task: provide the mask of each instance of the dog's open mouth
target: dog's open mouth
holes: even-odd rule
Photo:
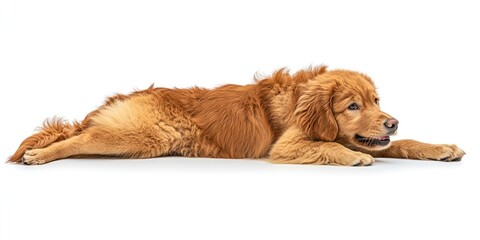
[[[364,137],[357,134],[356,133],[355,138],[356,140],[361,143],[368,146],[384,146],[388,145],[390,141],[390,137],[389,136],[371,137]]]

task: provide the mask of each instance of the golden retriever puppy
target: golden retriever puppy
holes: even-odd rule
[[[390,136],[396,133],[398,126],[396,119],[380,110],[378,97],[372,80],[367,76],[357,72],[342,70],[327,71],[325,65],[300,71],[292,75],[282,68],[271,76],[246,86],[226,85],[211,90],[200,88],[180,89],[150,88],[127,95],[118,95],[108,98],[104,105],[87,115],[83,121],[71,123],[58,119],[46,121],[42,129],[23,141],[16,152],[10,157],[9,162],[29,164],[44,164],[58,159],[94,156],[103,156],[123,158],[150,158],[170,155],[192,157],[237,158],[266,158],[275,163],[321,164],[352,166],[370,165],[375,161],[374,157],[383,157],[458,161],[466,154],[455,145],[421,143],[413,140],[390,141]]]

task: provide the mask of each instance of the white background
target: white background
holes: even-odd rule
[[[328,64],[331,69],[343,68],[365,72],[376,81],[384,110],[400,120],[398,139],[411,138],[436,143],[456,143],[468,153],[460,163],[380,159],[373,166],[360,168],[298,165],[275,165],[255,160],[235,160],[168,158],[144,160],[64,160],[41,166],[0,164],[0,225],[1,239],[346,239],[479,239],[478,223],[480,214],[478,188],[480,169],[478,149],[479,126],[478,117],[479,47],[478,24],[480,20],[474,1],[411,2],[351,1],[236,1],[117,1],[97,0],[67,1],[2,0],[0,4],[0,159],[5,160],[14,152],[19,143],[48,117],[58,115],[70,120],[81,119],[89,112],[99,106],[108,95],[146,88],[152,83],[162,87],[217,86],[227,83],[248,84],[256,71],[267,75],[280,67],[288,67],[293,71],[311,65]]]

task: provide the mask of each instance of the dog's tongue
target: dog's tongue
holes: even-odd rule
[[[381,137],[377,138],[380,140],[389,140],[389,136],[383,136]]]

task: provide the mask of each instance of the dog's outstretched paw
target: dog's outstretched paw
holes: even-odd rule
[[[27,150],[23,156],[22,161],[23,164],[28,165],[40,165],[49,162],[44,153],[43,154],[41,149],[34,149],[32,150]]]
[[[434,147],[427,152],[423,154],[428,155],[428,159],[442,161],[449,162],[460,161],[463,157],[465,154],[465,152],[454,144],[439,144]]]

